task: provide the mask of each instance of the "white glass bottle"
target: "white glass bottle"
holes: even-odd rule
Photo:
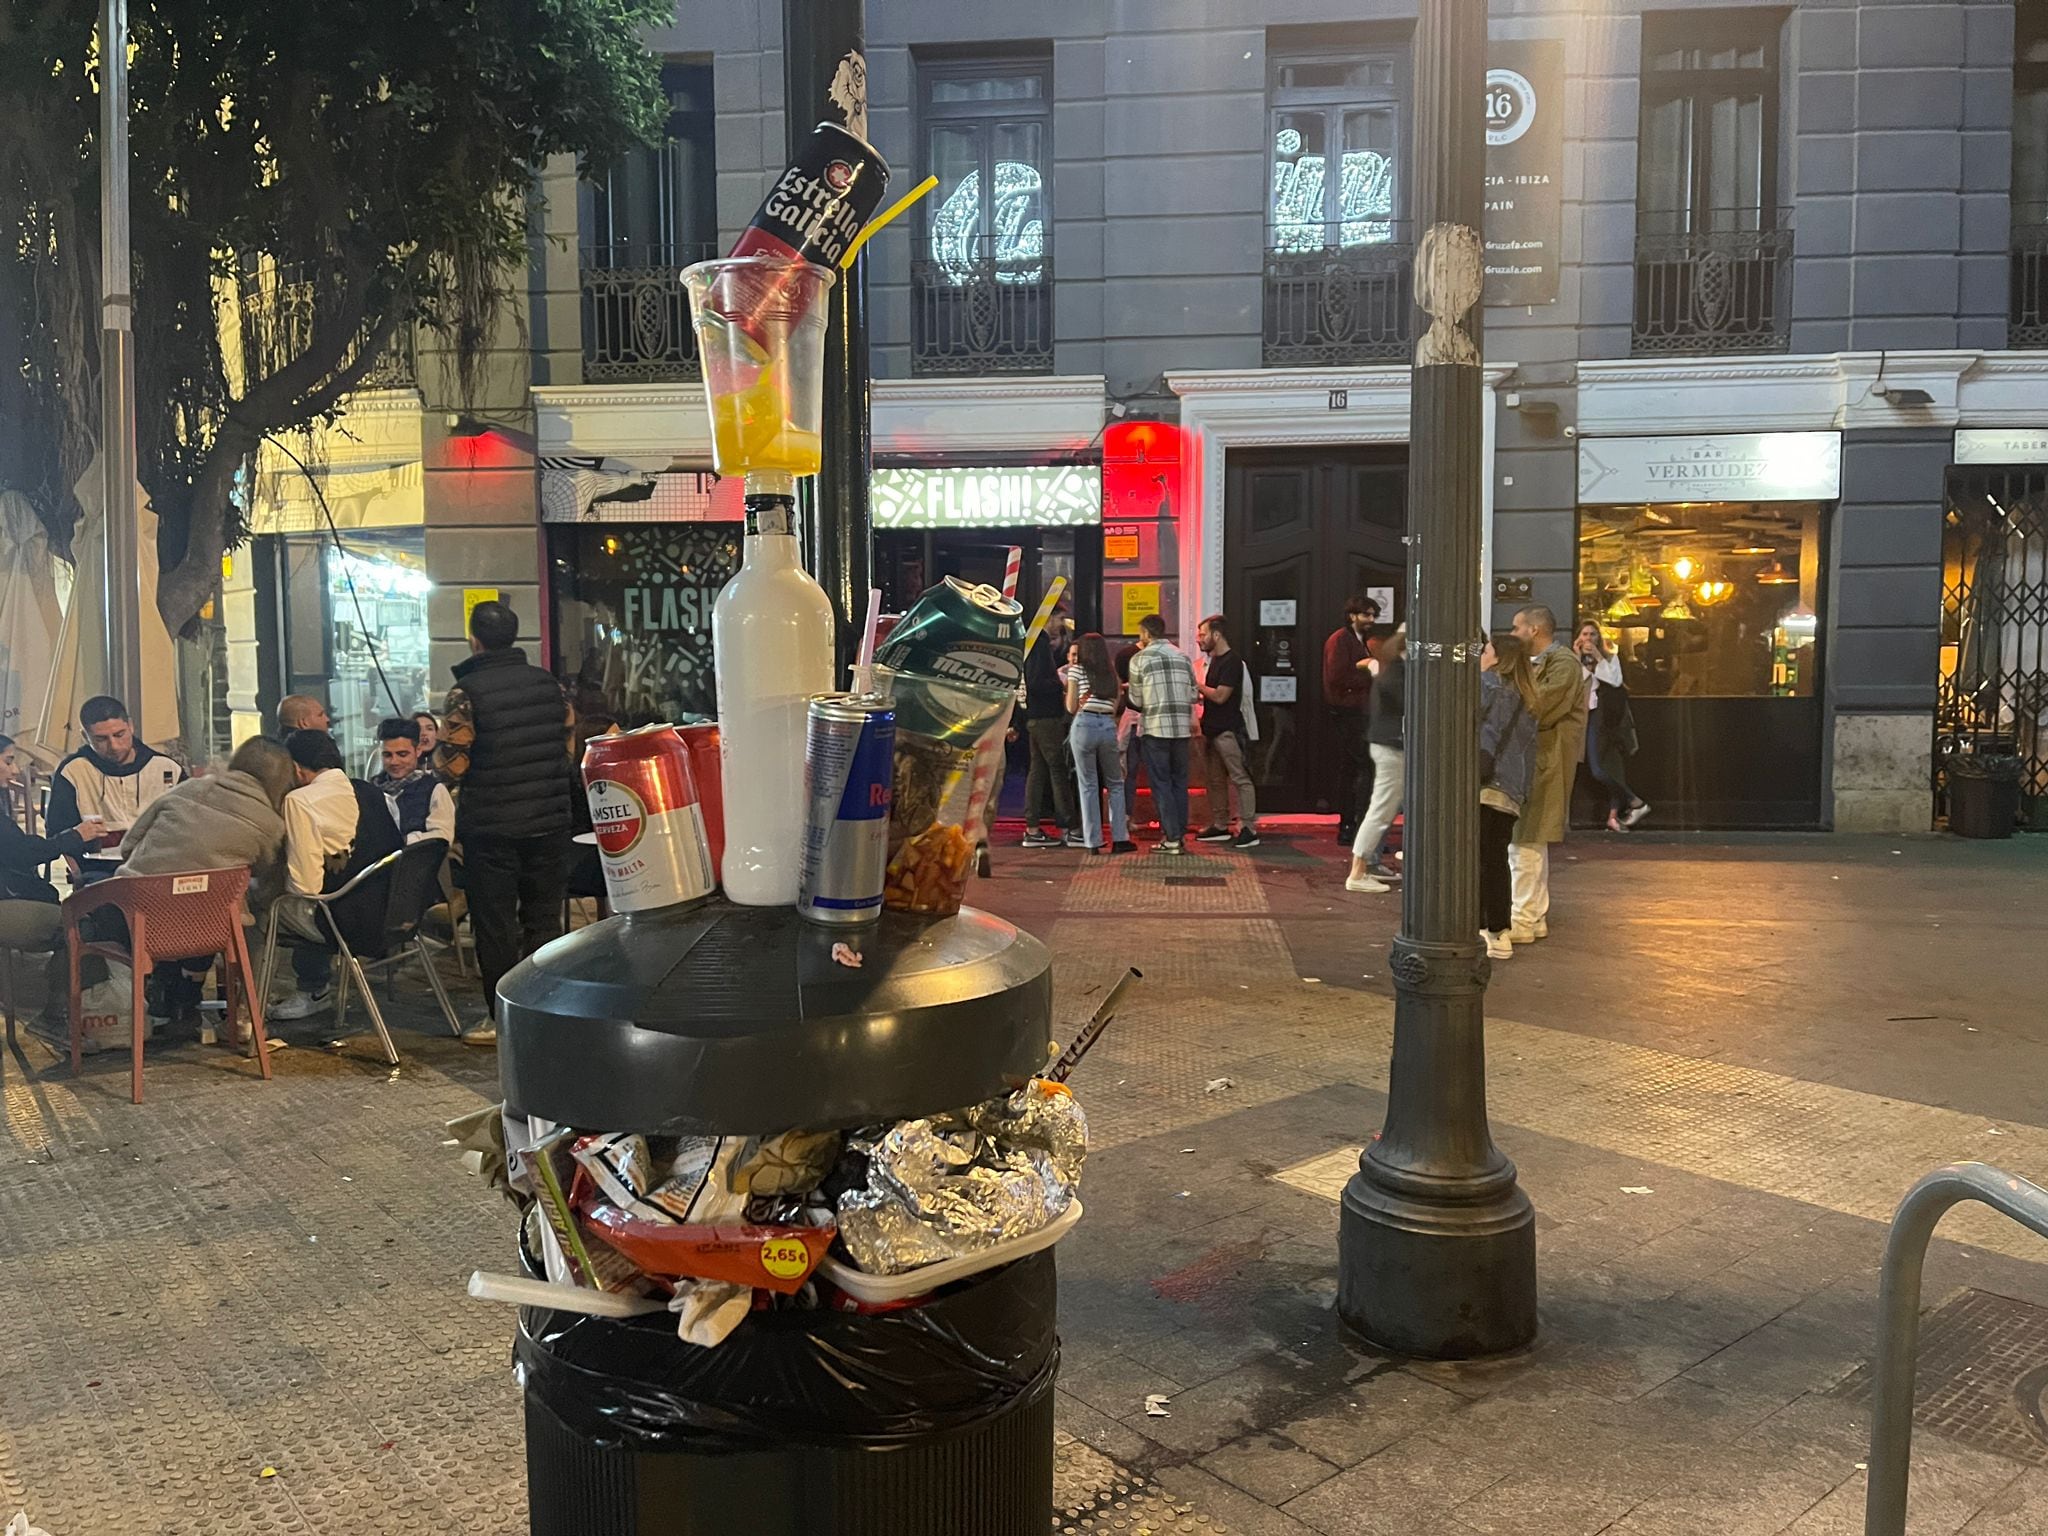
[[[832,689],[833,617],[828,597],[800,563],[792,496],[783,491],[762,494],[749,476],[742,567],[720,592],[714,605],[713,634],[724,807],[724,850],[720,876],[726,897],[735,903],[758,906],[791,905],[797,898],[804,816],[804,752],[809,698]]]

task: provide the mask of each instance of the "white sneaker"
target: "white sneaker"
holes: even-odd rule
[[[463,1032],[460,1038],[462,1044],[478,1048],[494,1048],[498,1042],[498,1033],[496,1025],[487,1019]]]
[[[1345,888],[1348,892],[1363,893],[1387,893],[1391,888],[1388,884],[1370,875],[1347,877]]]
[[[1506,931],[1498,933],[1482,930],[1480,936],[1485,946],[1488,957],[1497,960],[1512,959],[1514,952],[1512,943]]]
[[[313,995],[298,990],[285,999],[273,1005],[267,1012],[267,1018],[286,1022],[304,1019],[331,1006],[335,994],[330,986]]]
[[[1534,943],[1539,936],[1538,932],[1532,928],[1516,926],[1510,928],[1507,932],[1507,936],[1512,944],[1526,945]]]
[[[1632,828],[1645,818],[1651,813],[1651,806],[1645,802],[1638,805],[1629,812],[1623,820],[1624,828]]]
[[[1540,918],[1533,925],[1535,938],[1540,939],[1547,938],[1549,931],[1546,919]]]

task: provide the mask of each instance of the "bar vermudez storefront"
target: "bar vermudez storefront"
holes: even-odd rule
[[[1582,440],[1579,451],[1578,618],[1595,621],[1622,663],[1640,744],[1628,767],[1631,786],[1655,807],[1661,826],[1720,828],[1797,828],[1823,825],[1826,540],[1840,489],[1841,438],[1835,431],[1668,437],[1605,437]]]

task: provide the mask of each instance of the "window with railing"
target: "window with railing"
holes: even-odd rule
[[[1270,150],[1268,235],[1264,266],[1263,355],[1268,366],[1322,365],[1405,357],[1410,337],[1412,249],[1403,220],[1408,63],[1405,46],[1290,49],[1278,42],[1269,52],[1268,90]]]
[[[2012,154],[2009,346],[2034,349],[2048,347],[2048,16],[2039,5],[2016,7]]]
[[[924,58],[919,65],[920,142],[924,168],[939,184],[920,207],[911,268],[913,310],[912,367],[919,375],[1050,371],[1053,363],[1050,60],[1042,55],[991,59]]]
[[[1634,350],[1638,353],[1778,352],[1789,345],[1792,236],[1786,212],[1778,206],[1780,111],[1778,37],[1783,15],[1766,10],[1718,11],[1647,12],[1643,27],[1638,169]]]
[[[677,275],[684,266],[718,254],[712,73],[709,63],[670,61],[662,67],[662,83],[670,108],[661,144],[636,151],[579,185],[582,340],[587,381],[695,379],[698,368],[688,303]]]

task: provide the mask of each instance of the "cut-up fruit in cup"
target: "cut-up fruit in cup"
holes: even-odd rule
[[[714,468],[725,477],[763,471],[807,476],[819,473],[824,348],[828,293],[836,274],[826,267],[790,258],[757,255],[700,262],[681,274],[690,299],[712,430]]]

